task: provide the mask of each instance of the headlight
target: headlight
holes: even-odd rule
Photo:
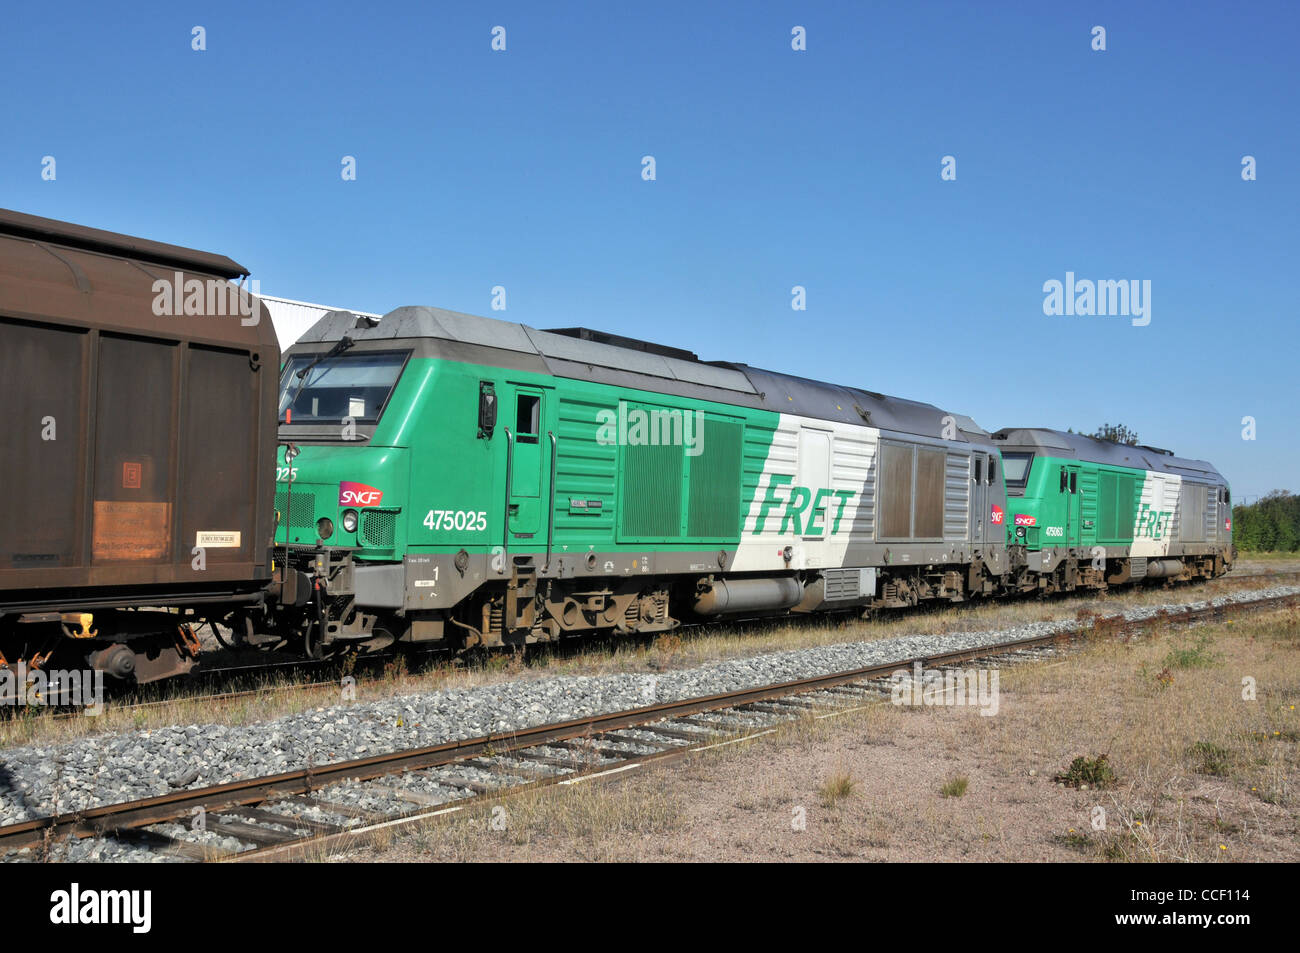
[[[358,513],[354,510],[349,509],[342,512],[342,523],[344,530],[350,533],[356,532],[358,525]]]
[[[333,522],[328,518],[320,518],[317,523],[318,534],[320,539],[327,539],[333,535],[334,529]]]

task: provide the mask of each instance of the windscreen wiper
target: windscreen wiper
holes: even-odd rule
[[[296,374],[298,380],[292,397],[286,404],[287,411],[291,412],[305,383],[306,375],[315,367],[325,361],[340,354],[354,345],[354,340],[345,335],[328,351],[319,355]]]
[[[296,374],[301,381],[311,369],[324,361],[334,357],[353,346],[355,342],[349,337],[345,335],[328,351],[318,356]]]

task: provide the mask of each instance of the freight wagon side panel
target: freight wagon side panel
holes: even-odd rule
[[[82,433],[85,427],[88,333],[84,330],[0,318],[0,407],[4,408],[6,423],[0,430],[0,459],[6,462],[6,485],[0,493],[0,577],[17,571],[38,572],[81,565],[84,561],[81,501],[84,497],[85,461]]]
[[[28,588],[248,582],[265,559],[266,541],[254,530],[261,487],[257,435],[270,425],[262,419],[258,377],[250,371],[248,353],[133,336],[4,320],[0,325],[0,402],[26,425],[3,428],[0,451],[11,464],[11,486],[0,501],[0,587]]]
[[[6,486],[0,496],[0,607],[12,611],[144,605],[170,606],[253,597],[269,579],[269,548],[274,514],[268,477],[274,465],[277,343],[257,299],[229,280],[248,272],[219,256],[0,210],[0,399],[8,424],[0,430],[0,457],[6,464]]]

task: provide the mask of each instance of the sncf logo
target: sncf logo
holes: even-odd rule
[[[991,514],[991,523],[995,525],[1002,525],[1004,522],[1004,511],[998,504],[993,504]]]
[[[349,505],[360,506],[374,506],[380,504],[383,495],[382,491],[364,484],[348,481],[344,481],[339,484],[339,494],[338,505],[343,506]]]
[[[1019,526],[1032,526],[1036,525],[1036,517],[1031,515],[1017,514],[1014,518],[1014,525]]]

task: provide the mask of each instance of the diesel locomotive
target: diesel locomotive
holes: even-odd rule
[[[454,647],[515,645],[598,631],[654,633],[693,619],[749,614],[881,609],[1018,593],[1098,589],[1144,579],[1203,579],[1226,572],[1233,558],[1227,481],[1210,465],[1157,450],[1039,429],[984,431],[969,417],[931,405],[725,362],[704,362],[688,351],[584,329],[545,330],[427,307],[406,307],[375,321],[340,311],[326,315],[287,354],[281,380],[275,594],[248,624],[317,653],[341,647],[376,648],[399,642]]]
[[[402,307],[381,318],[329,312],[283,356],[238,263],[218,255],[0,211],[0,398],[10,422],[0,433],[6,492],[0,495],[0,665],[84,665],[138,683],[188,672],[198,658],[196,624],[227,626],[236,643],[289,648],[313,657],[411,644],[450,650],[512,646],[588,633],[663,633],[689,620],[905,607],[923,603],[1214,577],[1233,564],[1229,484],[1209,463],[1044,428],[985,431],[967,416],[924,403],[695,356],[694,352],[577,327],[548,330],[426,307]]]

